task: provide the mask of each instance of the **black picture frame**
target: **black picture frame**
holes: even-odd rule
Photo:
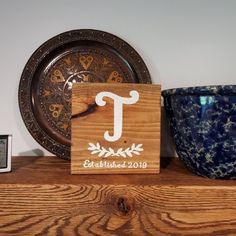
[[[0,135],[0,173],[3,172],[7,172],[11,171],[11,146],[12,136],[10,135]]]

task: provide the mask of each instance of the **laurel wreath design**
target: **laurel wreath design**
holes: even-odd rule
[[[127,149],[120,148],[116,151],[114,150],[110,147],[107,149],[103,147],[98,143],[94,144],[93,143],[89,143],[88,149],[91,153],[93,155],[97,154],[99,158],[100,157],[106,157],[113,156],[120,157],[120,156],[125,158],[128,157],[133,157],[133,155],[140,155],[140,151],[141,152],[144,150],[142,146],[144,145],[142,144],[137,144],[137,145],[133,143],[130,147],[126,148]]]

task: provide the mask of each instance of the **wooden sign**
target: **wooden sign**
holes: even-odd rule
[[[72,119],[71,123],[72,127],[71,164],[71,174],[89,174],[148,173],[159,173],[160,159],[160,85],[134,84],[85,83],[83,84],[74,84],[72,95]]]

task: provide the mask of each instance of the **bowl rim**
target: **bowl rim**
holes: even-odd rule
[[[163,90],[161,94],[164,97],[175,95],[197,95],[195,96],[204,95],[235,95],[236,97],[236,85],[210,85],[208,86],[202,86],[188,87],[184,87],[168,89]]]

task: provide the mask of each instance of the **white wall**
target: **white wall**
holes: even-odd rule
[[[60,33],[73,29],[89,28],[103,30],[115,34],[130,43],[141,54],[149,69],[154,83],[162,83],[163,89],[176,87],[217,84],[236,84],[236,1],[232,0],[101,0],[33,0],[0,0],[0,51],[1,61],[0,66],[1,78],[0,93],[1,97],[0,102],[1,112],[0,133],[10,133],[14,134],[13,155],[40,155],[42,151],[46,155],[50,154],[37,144],[27,131],[19,114],[17,93],[20,76],[25,64],[35,49],[48,39]]]

